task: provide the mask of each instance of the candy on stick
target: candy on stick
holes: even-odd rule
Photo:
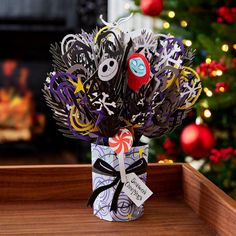
[[[131,132],[127,129],[123,128],[122,127],[114,137],[109,138],[109,145],[112,150],[116,153],[118,158],[120,171],[121,177],[121,182],[125,183],[126,181],[125,165],[124,164],[125,153],[126,153],[131,149],[133,142],[133,138]]]

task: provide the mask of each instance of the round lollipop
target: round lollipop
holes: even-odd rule
[[[120,171],[121,178],[121,182],[125,183],[126,181],[126,175],[125,170],[124,159],[125,155],[124,154],[128,152],[131,148],[133,143],[133,139],[132,134],[129,130],[125,128],[121,128],[117,133],[116,135],[110,138],[109,139],[109,145],[112,150],[116,153],[118,158]]]

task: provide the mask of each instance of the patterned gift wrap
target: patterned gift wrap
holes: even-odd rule
[[[110,210],[113,198],[120,181],[117,184],[103,191],[99,194],[94,202],[93,207],[93,211],[94,215],[101,219],[109,221],[129,221],[137,219],[143,215],[144,211],[144,206],[137,207],[122,190],[118,196],[117,205],[117,211]],[[117,156],[113,150],[110,147],[101,145],[91,144],[92,157],[92,161],[93,167],[95,162],[99,159],[107,163],[117,171],[119,171],[119,165]],[[144,146],[132,147],[125,155],[125,168],[127,169],[129,166],[142,158],[144,158],[147,163],[148,159],[148,145],[142,145]],[[93,170],[92,174],[93,188],[93,192],[100,187],[108,185],[115,181],[115,177],[97,173],[96,174]],[[147,172],[137,176],[145,183],[146,183]]]

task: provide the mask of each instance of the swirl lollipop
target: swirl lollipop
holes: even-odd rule
[[[125,155],[124,154],[128,152],[131,148],[133,143],[133,138],[131,133],[128,129],[122,128],[117,132],[117,134],[116,135],[110,138],[109,139],[109,145],[112,150],[116,153],[118,158],[120,171],[121,178],[121,182],[125,183],[126,181],[126,175],[125,170],[124,159]]]

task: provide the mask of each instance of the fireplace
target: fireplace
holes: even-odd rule
[[[89,155],[89,144],[79,140],[70,140],[62,136],[59,132],[54,120],[53,120],[51,111],[46,107],[41,89],[48,72],[52,70],[51,64],[52,60],[49,49],[51,43],[58,42],[68,33],[76,33],[81,29],[90,30],[96,26],[101,13],[106,19],[106,14],[107,2],[103,0],[91,1],[83,1],[72,0],[68,1],[56,0],[41,0],[37,1],[38,6],[36,10],[32,1],[11,1],[12,6],[9,6],[8,1],[0,0],[1,5],[0,18],[0,30],[1,34],[0,43],[1,47],[0,60],[0,164],[34,164],[65,163],[90,162]]]

